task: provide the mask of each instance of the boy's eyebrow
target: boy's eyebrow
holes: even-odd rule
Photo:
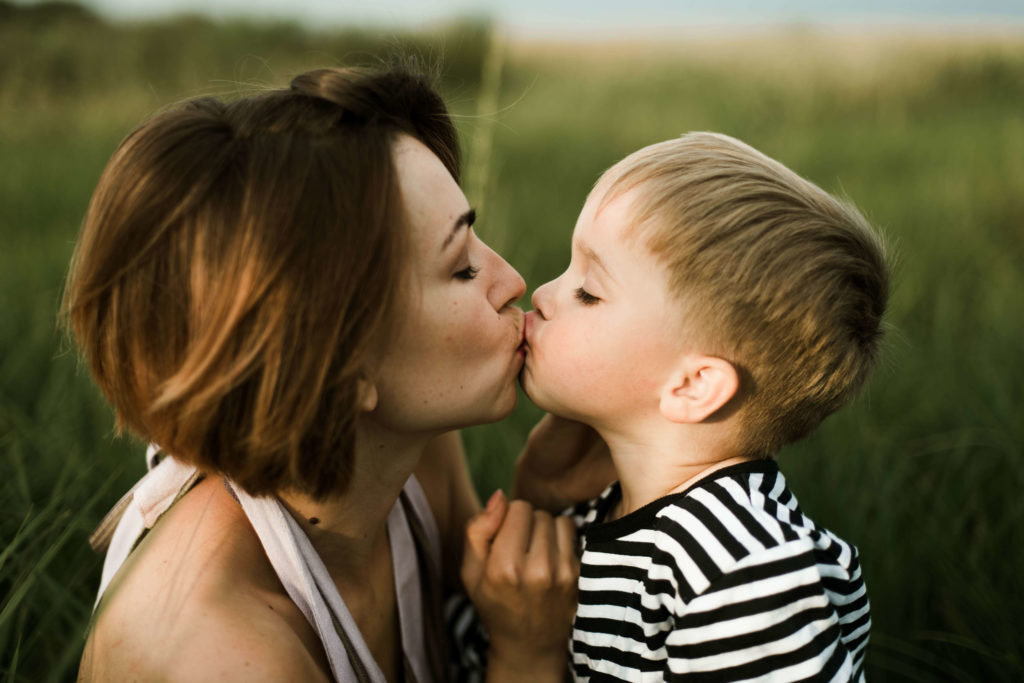
[[[463,227],[472,227],[476,218],[476,210],[471,208],[457,218],[450,233],[446,237],[441,247],[442,252],[449,246],[458,232]]]
[[[597,253],[587,245],[577,240],[574,241],[575,246],[583,255],[587,260],[592,262],[604,272],[612,281],[616,281],[608,268]]]

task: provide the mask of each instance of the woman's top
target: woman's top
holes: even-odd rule
[[[273,568],[292,601],[299,607],[321,640],[335,680],[344,682],[385,683],[385,678],[369,650],[325,566],[301,527],[276,497],[252,497],[226,479],[225,484],[238,502],[256,533]],[[446,680],[441,603],[441,553],[439,532],[419,482],[410,475],[387,519],[387,532],[392,558],[406,681],[425,683]],[[148,473],[120,500],[89,541],[99,549],[109,542],[97,600],[97,606],[111,580],[144,535],[171,506],[202,478],[197,470],[151,448],[147,454]]]

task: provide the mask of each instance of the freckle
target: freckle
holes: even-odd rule
[[[320,523],[320,522],[319,518],[313,517],[309,519],[309,523],[312,525],[316,525]]]

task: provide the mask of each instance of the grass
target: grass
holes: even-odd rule
[[[829,189],[849,195],[890,238],[898,261],[886,359],[863,397],[782,455],[782,466],[808,514],[860,546],[875,619],[868,664],[871,679],[988,681],[1024,679],[1024,650],[1017,626],[1024,604],[1024,552],[1017,541],[1024,524],[1024,391],[1024,349],[1019,334],[1024,288],[1024,36],[875,37],[798,32],[688,42],[679,46],[491,44],[486,25],[466,23],[424,34],[309,33],[289,25],[213,24],[193,17],[156,24],[119,25],[60,14],[0,21],[0,468],[0,679],[7,682],[73,679],[101,565],[84,540],[99,518],[141,472],[140,444],[113,438],[110,413],[53,327],[61,283],[82,214],[100,170],[119,139],[146,114],[185,96],[286,81],[287,75],[315,65],[368,61],[402,44],[445,61],[445,89],[466,142],[469,189],[482,208],[479,232],[536,286],[564,269],[572,225],[589,187],[605,167],[642,145],[697,129],[718,130],[744,139]],[[465,432],[475,484],[482,493],[508,483],[513,460],[538,412],[524,400],[510,419]]]

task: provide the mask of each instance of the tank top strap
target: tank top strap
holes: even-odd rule
[[[268,559],[292,600],[303,612],[321,639],[336,681],[365,683],[385,683],[384,677],[320,557],[297,522],[276,498],[252,498],[236,487],[232,487],[263,546]],[[432,683],[447,680],[441,604],[441,551],[438,530],[422,489],[414,477],[410,477],[388,516],[387,525],[393,568],[406,679],[414,683]]]
[[[432,512],[421,486],[414,476],[410,476],[399,497],[397,508],[401,508],[404,531],[393,530],[390,526],[392,554],[396,575],[396,596],[399,606],[399,615],[407,667],[418,682],[447,680],[446,644],[444,635],[443,606],[442,556],[439,532]],[[399,567],[415,561],[416,571],[399,571]],[[405,542],[398,542],[401,536],[406,536]]]
[[[355,621],[341,597],[323,562],[300,526],[275,497],[252,497],[241,489],[229,484],[260,541],[268,560],[291,599],[303,613],[322,643],[335,680],[344,682],[357,681],[361,683],[385,683],[384,676],[360,634]]]
[[[162,515],[182,496],[202,479],[202,474],[193,467],[181,463],[170,457],[163,457],[152,445],[146,454],[147,473],[118,501],[89,538],[90,545],[98,551],[106,550],[99,589],[94,605],[98,605],[113,578],[130,554]]]
[[[252,497],[225,478],[225,485],[241,506],[260,541],[269,562],[291,598],[315,630],[323,646],[335,680],[347,683],[387,683],[318,553],[298,523],[275,497]],[[431,683],[447,680],[442,610],[441,554],[440,535],[422,488],[411,475],[388,517],[388,533],[394,571],[406,679],[418,683]],[[166,510],[202,478],[201,472],[170,457],[160,458],[151,447],[146,457],[150,471],[128,492],[105,518],[91,540],[100,548],[109,544],[96,602],[97,606],[110,582],[142,538]]]

